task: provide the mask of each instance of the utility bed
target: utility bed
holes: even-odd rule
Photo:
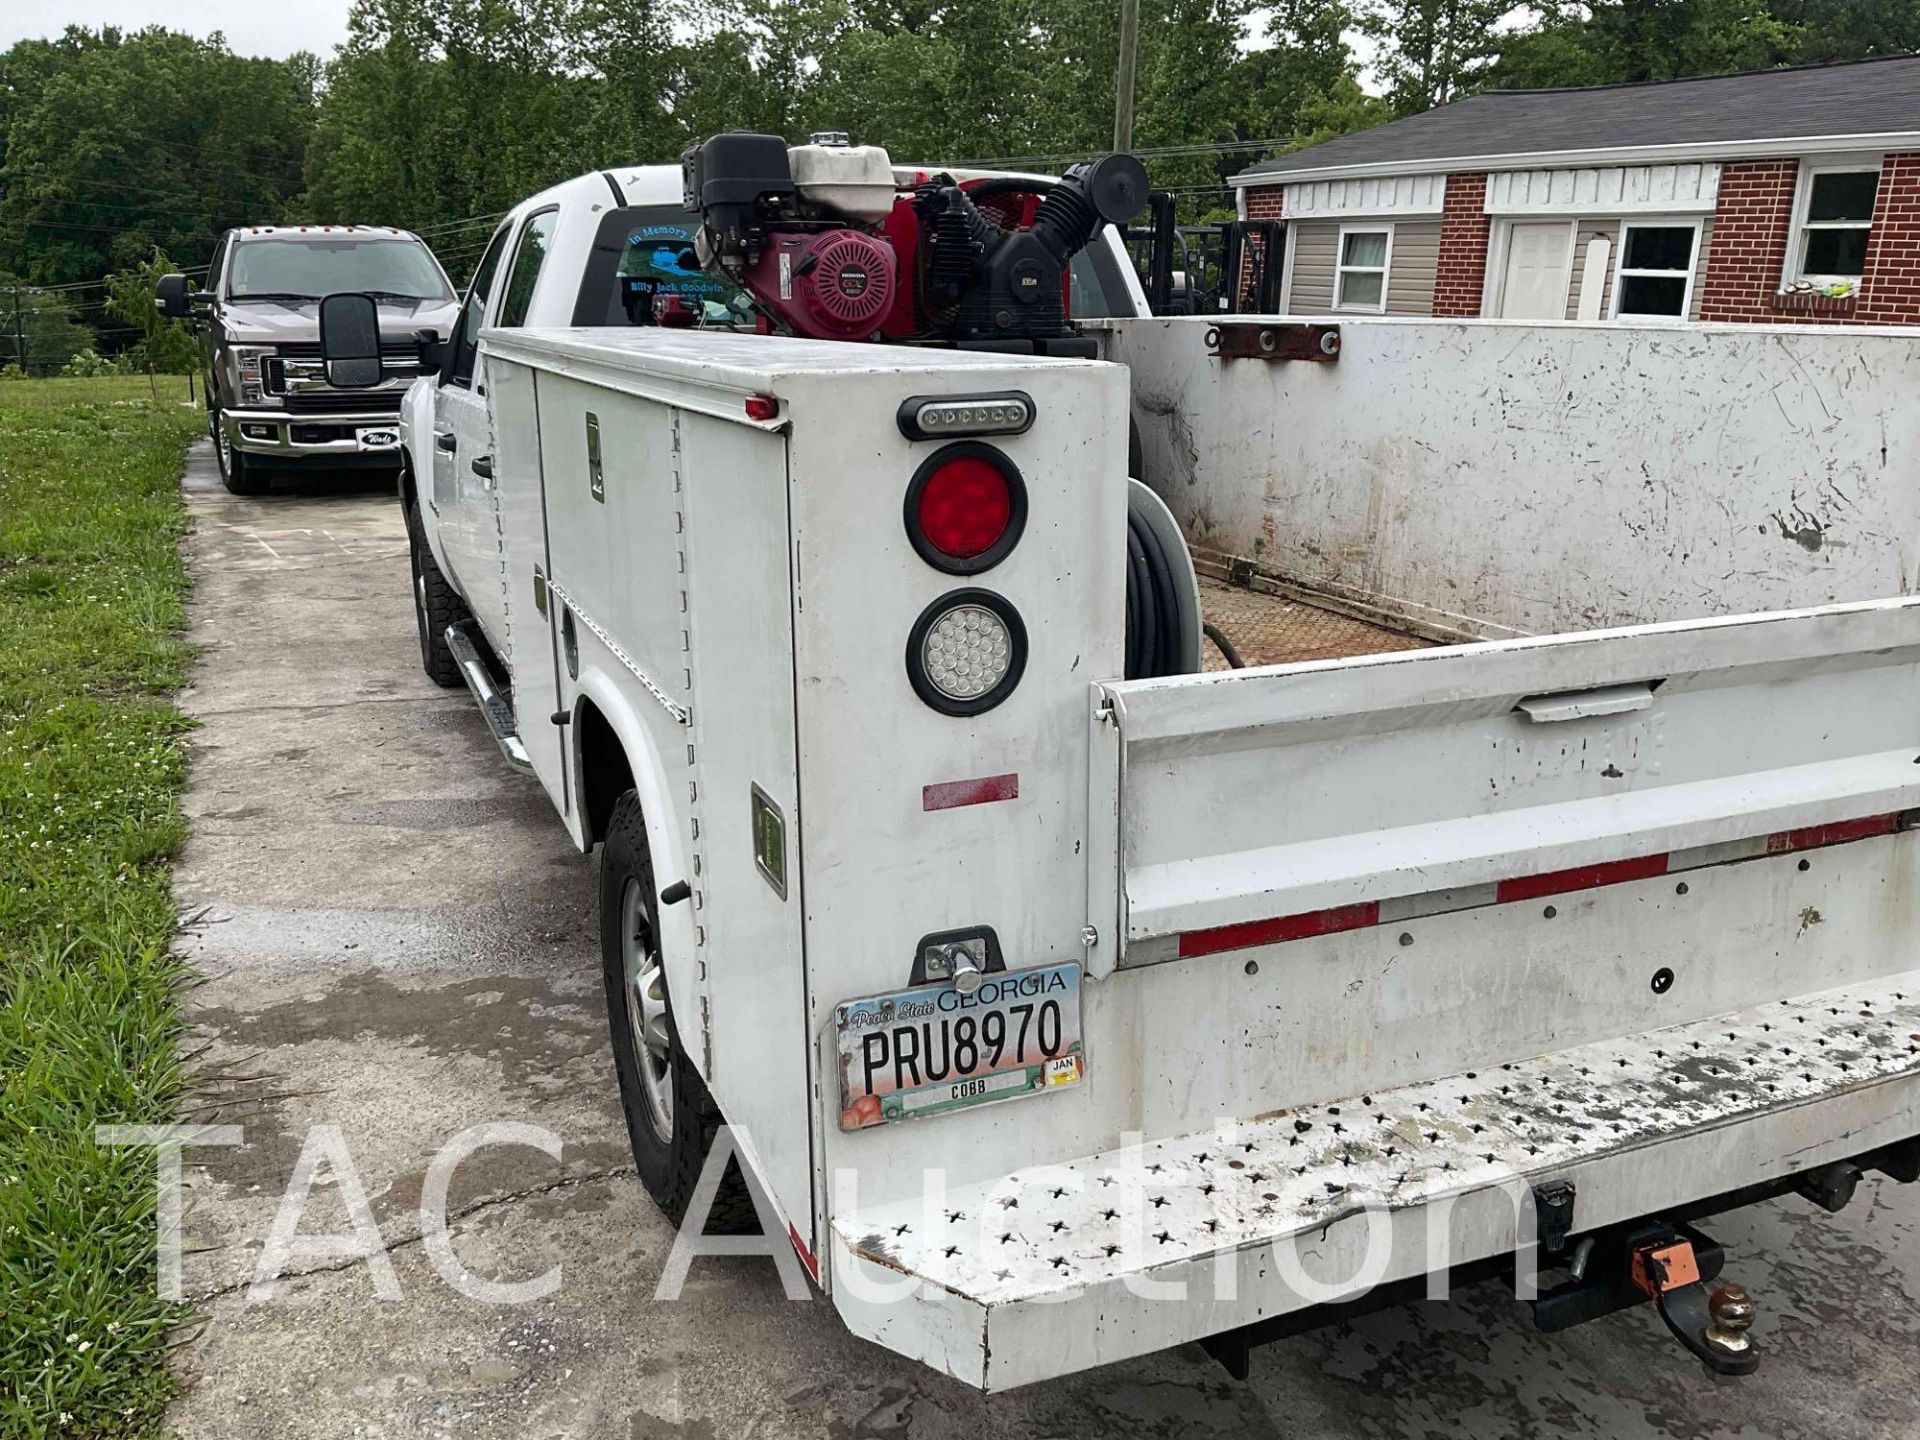
[[[525,757],[583,849],[602,843],[606,914],[649,900],[635,848],[660,902],[609,951],[609,1014],[670,1016],[678,1085],[705,1082],[766,1209],[856,1332],[996,1391],[1366,1294],[1380,1284],[1508,1257],[1534,1233],[1521,1212],[1538,1186],[1560,1189],[1562,1238],[1602,1247],[1594,1284],[1628,1285],[1623,1243],[1719,1203],[1874,1168],[1919,1131],[1920,598],[1831,600],[1832,574],[1769,579],[1764,603],[1733,614],[1713,586],[1745,476],[1709,474],[1673,502],[1712,507],[1699,546],[1657,567],[1619,526],[1543,579],[1533,547],[1583,538],[1542,520],[1572,505],[1642,507],[1643,477],[1525,467],[1518,498],[1463,461],[1443,477],[1469,498],[1436,515],[1424,480],[1378,446],[1296,476],[1303,418],[1342,372],[1381,394],[1353,324],[1336,367],[1208,358],[1170,321],[1112,335],[1129,364],[679,330],[489,332],[494,463],[459,479],[477,617],[509,668]],[[1147,466],[1206,578],[1202,604],[1247,666],[1129,679],[1129,408],[1145,415]],[[1647,568],[1684,570],[1686,604],[1638,584]],[[958,543],[947,504],[992,532],[963,552]],[[1306,543],[1319,490],[1340,526]],[[960,416],[967,438],[923,431],[925,413]],[[1659,603],[1665,612],[1601,624],[1590,616]]]

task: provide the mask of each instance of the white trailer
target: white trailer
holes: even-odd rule
[[[603,946],[617,1066],[642,1179],[677,1216],[723,1116],[754,1186],[852,1329],[983,1389],[1002,1390],[1198,1338],[1234,1363],[1257,1330],[1444,1274],[1506,1267],[1535,1237],[1569,1276],[1539,1301],[1548,1329],[1648,1297],[1709,1364],[1749,1366],[1742,1297],[1705,1294],[1719,1259],[1691,1219],[1796,1188],[1836,1207],[1869,1169],[1913,1179],[1920,1164],[1920,975],[1914,949],[1920,792],[1920,600],[1888,598],[1456,644],[1378,634],[1350,593],[1308,605],[1281,579],[1209,592],[1261,660],[1260,622],[1306,616],[1353,628],[1328,658],[1126,681],[1128,365],[683,330],[487,328],[476,352],[493,450],[479,484],[419,486],[423,650],[450,643],[512,756],[532,771],[581,850],[599,848]],[[1246,423],[1307,370],[1204,355],[1186,365],[1247,367],[1230,406],[1186,396],[1180,432],[1213,492],[1273,493],[1288,427]],[[1139,372],[1194,336],[1175,324],[1120,320],[1108,342]],[[435,439],[414,419],[408,454],[424,478]],[[429,629],[463,604],[479,622]]]

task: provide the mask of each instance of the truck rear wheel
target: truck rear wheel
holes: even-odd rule
[[[439,569],[424,534],[417,504],[409,504],[405,513],[409,543],[413,594],[423,667],[428,676],[443,688],[463,684],[460,668],[445,639],[447,628],[470,618],[467,607]]]
[[[622,1104],[639,1177],[658,1207],[678,1225],[684,1217],[723,1117],[680,1042],[658,940],[658,896],[637,795],[629,791],[616,802],[602,850],[599,893],[603,969],[612,1045]],[[731,1161],[705,1224],[710,1233],[750,1233],[758,1229],[756,1209],[735,1161]]]
[[[213,442],[222,483],[231,494],[242,496],[255,496],[267,493],[270,487],[270,480],[265,470],[255,458],[234,448],[228,439],[219,413],[212,413]]]

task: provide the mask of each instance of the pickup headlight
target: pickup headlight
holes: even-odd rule
[[[275,354],[272,346],[232,346],[230,350],[236,373],[236,386],[244,404],[260,404],[264,394],[263,375],[268,361]]]

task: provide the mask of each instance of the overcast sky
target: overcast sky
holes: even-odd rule
[[[220,30],[236,53],[282,58],[305,49],[326,58],[344,38],[351,0],[194,0],[190,7],[173,0],[0,0],[0,51],[23,38],[55,38],[68,24],[95,28],[109,24],[130,30],[156,24],[202,36]]]
[[[189,10],[175,0],[0,0],[0,51],[25,38],[58,36],[68,24],[96,28],[108,24],[131,30],[154,24],[203,36],[219,29],[235,53],[283,58],[303,49],[326,59],[345,38],[351,0],[195,0]],[[1265,48],[1266,10],[1255,10],[1249,25],[1249,49]],[[1354,33],[1346,37],[1364,66],[1375,48]]]

